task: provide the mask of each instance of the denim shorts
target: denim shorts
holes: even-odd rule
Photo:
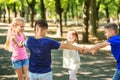
[[[21,68],[24,66],[29,65],[29,60],[28,59],[25,59],[21,60],[11,60],[12,62],[12,66],[14,69]]]
[[[29,72],[29,76],[30,80],[53,80],[53,76],[52,71],[51,72],[45,73],[42,74]]]
[[[117,69],[114,73],[112,80],[120,80],[120,70]]]

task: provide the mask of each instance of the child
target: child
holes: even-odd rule
[[[64,68],[68,68],[69,69],[69,73],[70,77],[69,75],[69,80],[77,80],[77,76],[76,75],[77,72],[80,67],[80,59],[79,52],[76,50],[71,50],[63,49],[63,66]],[[68,31],[67,36],[67,41],[64,43],[68,43],[73,45],[78,46],[79,40],[78,39],[78,35],[76,31],[70,30],[72,31]]]
[[[45,36],[47,32],[48,26],[47,22],[45,20],[39,19],[41,20],[37,20],[35,23],[34,32],[35,30],[35,37],[28,38],[26,42],[24,43],[27,48],[28,46],[28,48],[30,51],[29,69],[30,75],[30,80],[53,80],[52,76],[51,63],[51,50],[54,49],[62,48],[71,49],[81,50],[83,49],[77,46],[75,46],[68,44],[60,43],[56,41],[49,38],[46,38]]]
[[[22,18],[15,18],[12,23],[11,27],[8,29],[8,33],[5,45],[5,49],[11,51],[12,51],[12,55],[11,59],[12,63],[12,66],[15,70],[16,75],[18,76],[18,80],[23,80],[28,80],[28,58],[26,50],[27,49],[23,46],[22,46],[21,42],[25,40],[26,39],[24,34],[23,33],[24,28],[25,24],[25,20]],[[24,78],[24,73],[25,75],[25,79]]]
[[[117,68],[113,76],[112,80],[120,80],[120,36],[118,34],[118,26],[114,23],[110,23],[106,25],[105,25],[104,29],[105,35],[106,36],[108,40],[104,42],[96,44],[96,45],[92,47],[87,49],[87,47],[84,51],[84,53],[89,52],[87,51],[92,51],[92,49],[94,53],[99,49],[104,47],[108,45],[112,46],[111,47],[111,50],[114,58],[115,58],[117,64]]]

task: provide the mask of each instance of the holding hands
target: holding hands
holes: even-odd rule
[[[89,47],[84,47],[86,46],[82,47],[82,49],[80,49],[80,52],[85,54],[89,52],[93,54],[91,55],[95,55],[97,52],[97,50],[91,50],[91,48]]]

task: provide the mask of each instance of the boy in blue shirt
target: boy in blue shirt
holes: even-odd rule
[[[84,53],[86,53],[90,51],[93,51],[93,53],[96,53],[97,50],[106,46],[109,45],[111,46],[111,51],[113,56],[116,61],[117,65],[117,68],[113,76],[112,80],[120,80],[120,36],[118,34],[118,26],[114,23],[110,23],[104,26],[105,37],[106,36],[108,40],[101,43],[99,43],[94,46],[93,47],[84,49]]]
[[[48,27],[48,25],[46,21],[41,19],[42,20],[37,20],[35,23],[34,32],[35,30],[35,37],[31,37],[26,40],[24,44],[29,50],[30,52],[29,66],[29,70],[30,80],[52,80],[52,76],[51,63],[51,51],[52,49],[56,49],[60,48],[69,49],[73,50],[73,49],[81,51],[82,49],[81,47],[70,45],[71,44],[60,43],[52,39],[48,38],[45,37]]]

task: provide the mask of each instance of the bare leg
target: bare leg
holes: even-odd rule
[[[15,70],[16,75],[18,76],[18,80],[24,80],[23,72],[22,68],[19,68]]]
[[[69,80],[77,80],[77,76],[76,75],[77,71],[75,70],[69,70]]]
[[[25,75],[25,80],[29,80],[28,69],[28,65],[24,66],[23,67],[23,71]]]

